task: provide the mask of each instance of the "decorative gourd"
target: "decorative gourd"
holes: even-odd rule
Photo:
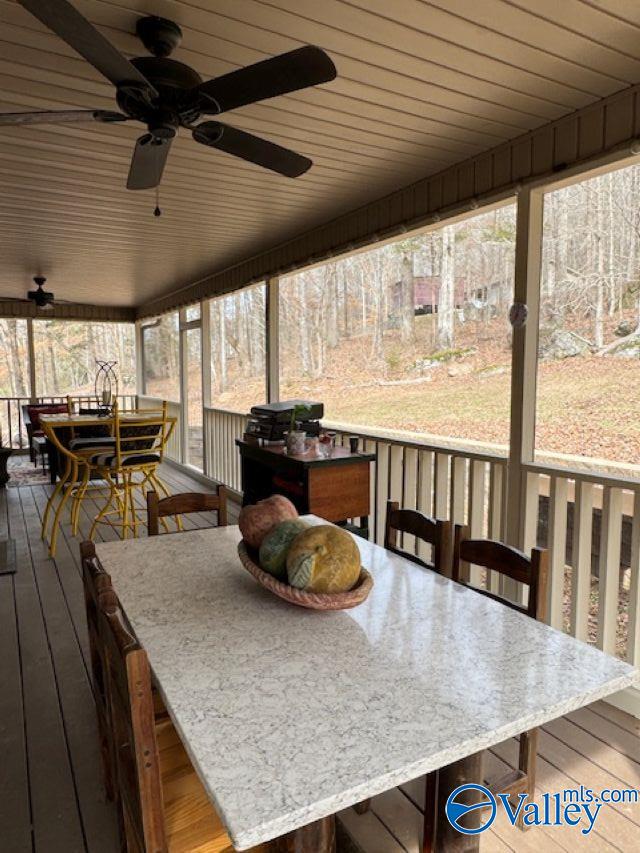
[[[286,559],[290,546],[299,533],[310,526],[307,521],[298,518],[280,522],[265,536],[260,547],[259,556],[260,565],[262,569],[280,580],[287,581]]]
[[[298,588],[317,593],[330,593],[345,592],[352,589],[357,582],[360,574],[360,556],[358,548],[351,535],[341,528],[331,525],[312,526],[298,535],[294,540],[289,549],[286,562],[289,584]]]
[[[246,506],[241,509],[239,516],[239,527],[245,542],[251,548],[258,549],[267,533],[277,524],[282,521],[299,517],[298,513],[292,502],[282,495],[274,495],[255,504]]]

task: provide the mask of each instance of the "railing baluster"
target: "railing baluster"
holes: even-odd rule
[[[418,466],[418,449],[406,447],[404,451],[403,467],[404,473],[403,494],[401,504],[404,508],[411,509],[417,509],[417,488]],[[414,536],[409,535],[405,535],[403,545],[406,550],[412,553],[416,553],[416,540]]]
[[[451,485],[450,512],[449,517],[454,524],[464,524],[466,519],[467,464],[467,458],[459,456],[452,456]]]
[[[469,507],[469,517],[470,533],[473,538],[483,538],[485,530],[485,503],[486,481],[486,463],[478,460],[472,460],[470,464]],[[475,585],[483,585],[483,577],[485,581],[484,585],[486,588],[486,574],[477,565],[470,565],[470,580]]]
[[[390,458],[390,445],[379,441],[377,449],[376,480],[376,535],[375,540],[377,544],[383,544],[384,540],[384,526],[386,515],[386,505],[388,498],[389,464]]]
[[[623,494],[621,489],[605,487],[602,507],[599,564],[599,583],[597,644],[603,651],[615,655],[620,578],[622,511]]]
[[[631,547],[629,596],[628,625],[628,637],[626,654],[628,662],[636,666],[640,665],[640,488],[634,489]]]
[[[370,478],[370,497],[369,506],[370,510],[369,531],[368,539],[371,541],[376,541],[376,533],[378,525],[376,507],[376,492],[377,474],[376,476],[377,464],[374,469],[373,474]],[[364,442],[364,449],[365,453],[373,454],[377,457],[377,443],[375,440],[367,439]]]
[[[434,454],[428,450],[420,450],[418,456],[418,460],[417,509],[428,516],[434,516],[433,501],[433,480]],[[425,560],[432,560],[431,547],[421,540],[417,544],[417,552],[418,556]]]
[[[488,505],[488,537],[500,541],[504,541],[504,528],[506,515],[504,506],[505,498],[506,469],[503,463],[491,462],[490,467],[489,498]],[[495,571],[488,571],[487,588],[497,594],[500,589],[500,577]]]
[[[435,460],[434,489],[434,512],[436,516],[441,519],[449,519],[449,514],[448,494],[449,488],[449,468],[450,456],[445,453],[435,453]]]
[[[562,631],[564,623],[563,605],[566,564],[568,488],[568,481],[565,477],[555,476],[551,478],[548,514],[548,536],[549,566],[550,574],[548,586],[548,621],[550,625]]]
[[[576,638],[587,641],[588,637],[588,624],[591,584],[592,521],[593,513],[593,497],[594,485],[589,482],[581,481],[576,483],[576,496],[574,508],[572,551],[571,606],[571,632]]]

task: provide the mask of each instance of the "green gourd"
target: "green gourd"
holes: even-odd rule
[[[292,519],[280,522],[266,535],[260,547],[259,554],[259,562],[263,570],[283,581],[287,582],[286,559],[290,546],[296,537],[310,525],[301,519]]]

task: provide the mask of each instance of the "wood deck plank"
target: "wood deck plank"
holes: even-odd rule
[[[571,844],[576,843],[579,837],[580,849],[592,852],[620,850],[632,853],[637,849],[638,828],[621,814],[609,808],[602,808],[592,832],[585,836],[581,835],[578,830],[568,825],[550,828],[549,831],[553,838],[571,849]],[[544,792],[556,793],[576,787],[574,780],[547,761],[539,754],[537,763],[536,784],[536,799],[540,801]],[[513,739],[493,748],[492,752],[501,758],[510,766],[514,766],[517,759],[517,743]],[[587,787],[593,787],[586,778],[581,782]],[[537,834],[532,827],[526,834]]]
[[[0,576],[0,754],[3,758],[0,762],[0,838],[4,847],[14,853],[31,853],[32,843],[29,782],[22,696],[21,658],[18,637],[15,603],[14,576]],[[7,508],[6,491],[0,489],[0,535],[7,535]]]
[[[95,711],[92,688],[79,641],[56,569],[61,564],[49,559],[47,546],[39,534],[40,517],[31,489],[19,489],[30,547],[33,566],[41,600],[58,690],[60,708],[65,730],[82,826],[88,850],[92,853],[111,853],[117,846],[117,827],[115,807],[105,799]],[[77,599],[82,600],[82,583],[76,589]],[[72,563],[71,571],[78,573]],[[86,626],[80,633],[86,635]]]
[[[22,663],[24,707],[35,851],[45,853],[84,853],[85,847],[68,750],[65,730],[60,709],[57,684],[33,569],[18,489],[7,490],[10,531],[16,542],[19,569],[15,577],[16,607]]]

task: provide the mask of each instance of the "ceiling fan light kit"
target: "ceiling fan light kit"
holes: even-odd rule
[[[218,121],[200,121],[201,117],[214,116],[235,108],[331,81],[337,74],[331,58],[320,48],[307,45],[204,82],[196,70],[170,57],[182,40],[182,31],[174,21],[155,16],[142,17],[136,23],[136,34],[151,55],[128,60],[67,0],[17,0],[20,4],[82,56],[116,86],[116,101],[121,113],[103,109],[0,114],[0,125],[18,125],[91,121],[115,124],[132,120],[146,124],[147,131],[136,142],[126,187],[132,190],[152,189],[159,186],[172,142],[180,128],[188,129],[197,143],[216,149],[287,177],[296,177],[305,173],[312,165],[312,160],[288,149]]]

